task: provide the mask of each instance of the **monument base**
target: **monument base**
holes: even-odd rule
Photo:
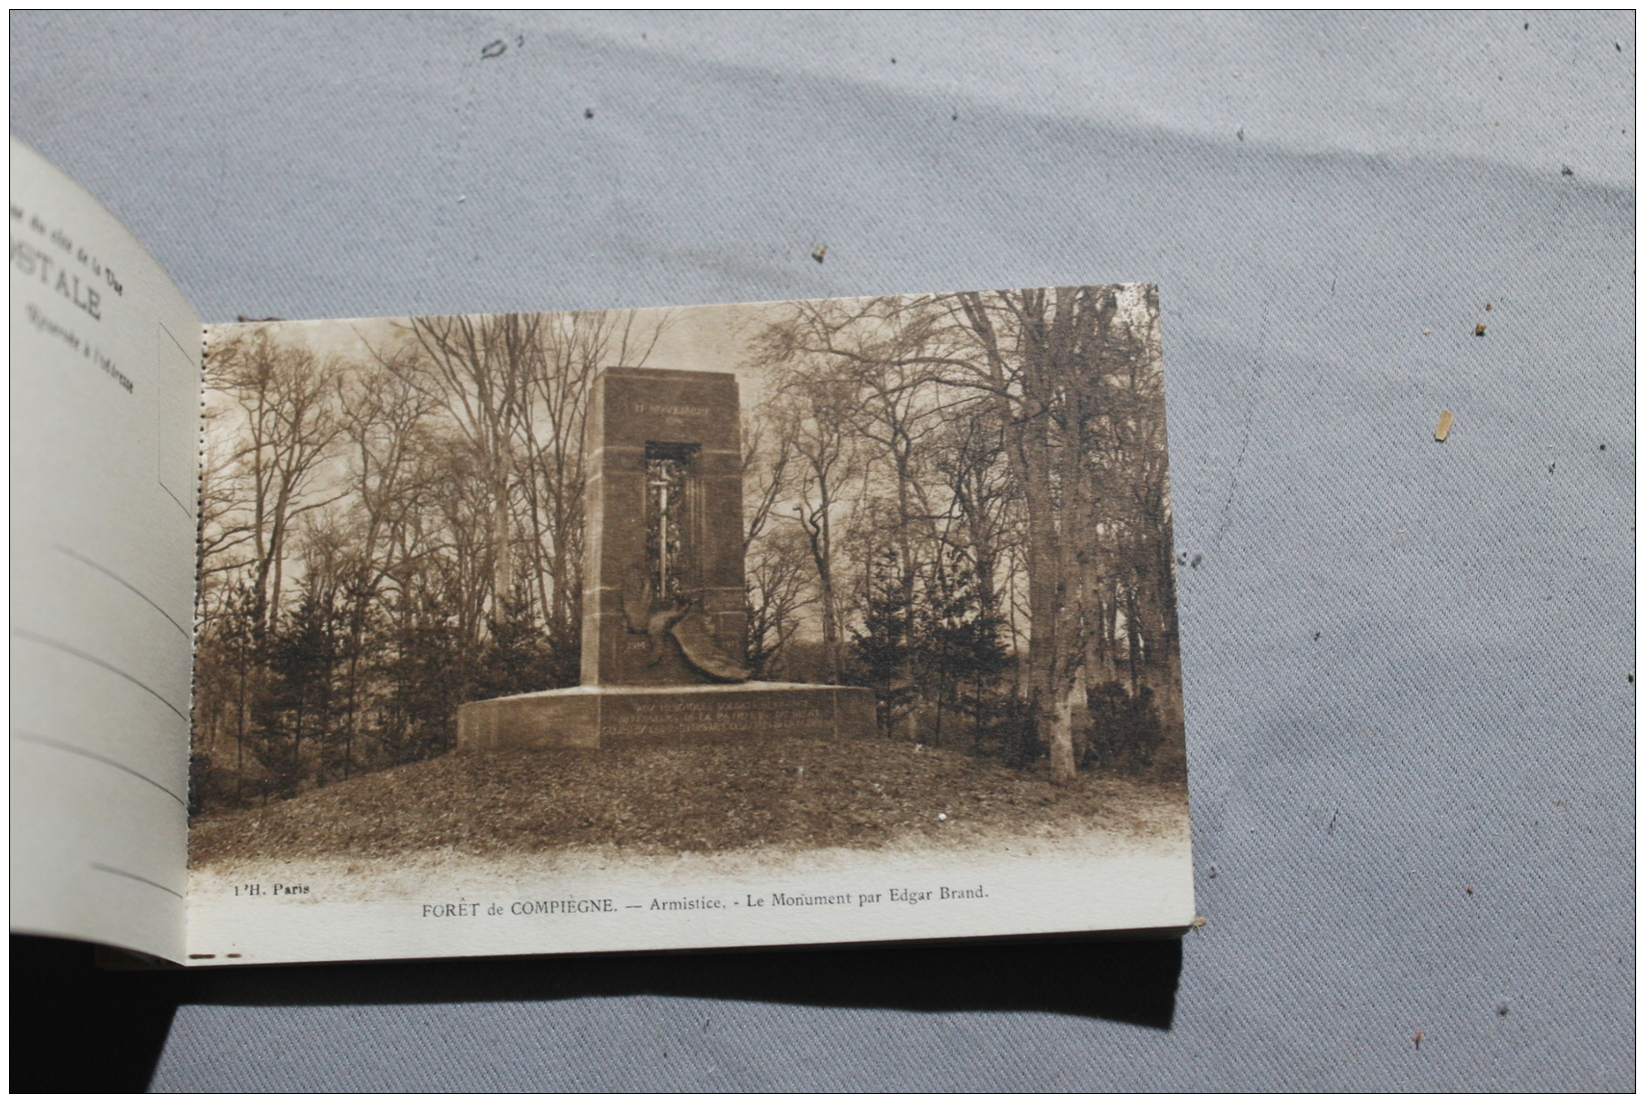
[[[877,736],[874,693],[867,688],[769,682],[719,685],[639,686],[587,686],[504,697],[465,704],[458,708],[457,748],[464,750],[526,750],[615,747],[667,747],[725,741],[758,741],[796,738],[837,740]]]

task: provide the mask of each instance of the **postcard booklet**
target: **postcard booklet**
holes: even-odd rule
[[[186,966],[1185,930],[1194,915],[1158,302],[1153,286],[1114,285],[619,311],[204,324],[139,244],[76,183],[13,140],[10,209],[12,408],[12,929],[106,942]]]

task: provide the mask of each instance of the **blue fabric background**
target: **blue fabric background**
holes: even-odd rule
[[[11,14],[11,128],[93,191],[145,241],[209,321],[628,306],[1137,280],[1161,285],[1180,586],[1200,930],[1185,939],[1170,1028],[1070,1014],[978,990],[920,1011],[888,1005],[870,982],[841,1006],[761,1001],[714,978],[762,959],[705,965],[701,992],[530,991],[501,971],[494,991],[437,964],[351,1000],[352,969],[306,970],[279,981],[225,980],[178,1012],[154,1090],[659,1089],[1627,1089],[1634,1080],[1635,15],[1479,14]],[[1009,951],[989,951],[978,977],[1007,976]],[[1441,409],[1457,414],[1449,442],[1431,440]],[[521,965],[551,979],[568,963]]]

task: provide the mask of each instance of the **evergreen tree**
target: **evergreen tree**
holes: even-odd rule
[[[304,591],[298,607],[273,626],[266,648],[267,685],[254,708],[256,758],[264,772],[260,788],[265,802],[269,795],[288,797],[297,792],[310,772],[322,786],[325,780],[324,750],[332,737],[335,715],[335,675],[342,656],[337,613],[332,596],[309,585]]]
[[[934,567],[921,610],[916,613],[916,661],[919,679],[933,699],[932,743],[942,747],[946,734],[965,733],[975,743],[993,728],[1002,674],[1009,660],[1001,634],[1003,620],[980,605],[974,567],[964,551],[955,549],[949,552],[946,567]]]
[[[456,740],[456,707],[472,699],[477,666],[471,645],[465,642],[456,616],[437,597],[425,592],[414,595],[416,607],[402,618],[383,672],[384,692],[377,721],[377,739],[382,767],[431,758],[451,750]]]
[[[848,682],[874,689],[879,727],[889,735],[914,700],[915,689],[903,683],[911,656],[909,641],[909,596],[900,575],[895,551],[886,551],[880,556],[878,565],[871,561],[868,571],[867,594],[861,631],[852,629],[849,645],[857,663],[848,674]]]
[[[1087,707],[1091,716],[1091,739],[1086,750],[1086,765],[1099,767],[1122,774],[1137,775],[1146,773],[1152,766],[1163,736],[1162,725],[1152,689],[1144,686],[1133,696],[1120,682],[1110,682],[1088,692]]]
[[[201,777],[191,789],[201,807],[214,801],[244,804],[249,762],[255,763],[255,729],[251,714],[266,675],[262,665],[266,631],[252,588],[237,582],[223,594],[215,611],[209,612],[202,621],[196,654],[194,739],[195,752],[210,757],[210,763],[201,767]]]
[[[477,700],[543,690],[558,686],[562,668],[557,661],[564,657],[564,651],[556,651],[536,621],[528,589],[517,589],[517,595],[505,599],[503,612],[489,621],[487,645],[479,661],[473,698]]]

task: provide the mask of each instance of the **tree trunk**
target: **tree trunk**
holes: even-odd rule
[[[1139,617],[1136,592],[1134,588],[1127,591],[1126,610],[1126,622],[1130,683],[1132,696],[1140,694],[1139,666],[1142,659],[1142,623]]]
[[[492,521],[493,557],[492,604],[492,620],[500,622],[506,618],[505,600],[513,593],[513,565],[510,530],[510,516],[508,502],[508,472],[506,466],[499,466],[494,483],[494,503]]]
[[[1057,785],[1065,785],[1074,779],[1075,771],[1072,737],[1072,717],[1070,689],[1060,688],[1050,703],[1049,749],[1050,755],[1050,781]]]

